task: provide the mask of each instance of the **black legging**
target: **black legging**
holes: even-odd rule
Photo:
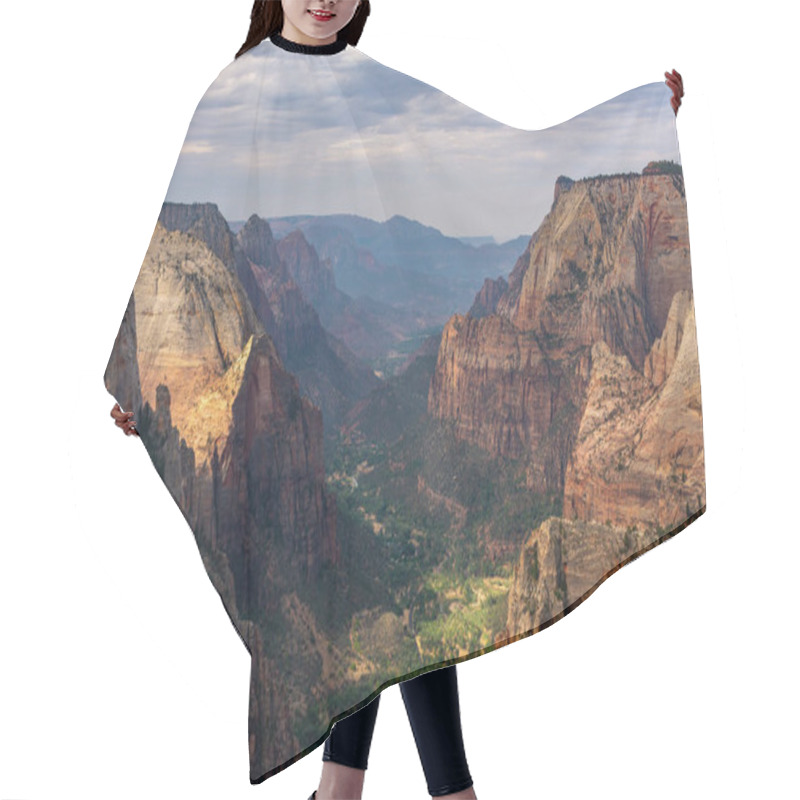
[[[468,788],[473,785],[466,758],[461,728],[456,666],[452,665],[425,673],[399,684],[426,779],[429,793],[433,797],[449,794]],[[325,744],[322,759],[360,769],[366,770],[381,694],[370,703],[353,714],[335,723]]]

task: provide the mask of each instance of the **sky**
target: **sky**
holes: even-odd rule
[[[312,56],[284,51],[267,40],[223,69],[200,100],[187,132],[165,199],[174,202],[215,202],[228,220],[296,214],[355,213],[381,221],[399,213],[451,236],[492,236],[499,242],[535,232],[551,205],[555,179],[562,174],[575,179],[603,173],[639,171],[651,160],[668,159],[680,161],[669,89],[662,81],[634,88],[559,124],[536,131],[509,126],[470,107],[437,88],[382,64],[353,47],[329,56]]]

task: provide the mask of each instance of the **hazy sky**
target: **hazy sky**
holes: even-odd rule
[[[533,233],[552,204],[554,180],[561,174],[576,179],[602,173],[639,171],[652,159],[679,159],[670,91],[662,81],[636,88],[557,125],[534,132],[513,127],[478,112],[430,85],[383,65],[353,47],[329,56],[290,53],[267,40],[226,67],[203,96],[192,120],[165,199],[177,202],[215,202],[227,219],[295,214],[355,213],[381,221],[398,213],[454,236],[494,235],[499,241]]]

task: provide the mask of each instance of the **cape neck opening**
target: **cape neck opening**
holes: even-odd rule
[[[276,31],[269,37],[271,42],[275,45],[290,52],[300,53],[312,55],[330,55],[340,52],[346,48],[348,43],[346,39],[340,38],[331,43],[319,45],[311,45],[298,43],[284,37],[281,33]]]

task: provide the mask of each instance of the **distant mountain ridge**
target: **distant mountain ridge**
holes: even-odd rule
[[[507,273],[530,237],[521,236],[500,245],[486,244],[475,247],[456,238],[446,236],[436,229],[399,215],[394,216],[382,223],[354,215],[334,214],[317,216],[299,215],[268,219],[278,240],[294,229],[300,229],[322,259],[328,259],[340,290],[357,299],[363,295],[399,310],[412,308],[417,316],[427,315],[429,324],[441,324],[453,311],[467,309],[486,276],[496,277]]]

